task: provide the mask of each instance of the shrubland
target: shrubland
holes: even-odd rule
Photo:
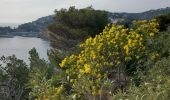
[[[144,20],[140,21],[134,21],[131,28],[127,28],[123,26],[119,25],[110,24],[106,26],[104,30],[99,34],[94,37],[89,38],[83,43],[79,45],[80,51],[77,53],[69,54],[65,54],[65,57],[60,55],[64,55],[65,52],[59,52],[54,55],[50,55],[51,58],[60,59],[56,61],[52,61],[57,71],[53,71],[53,74],[49,78],[45,77],[43,80],[41,79],[38,85],[34,84],[32,88],[34,91],[30,92],[36,94],[33,96],[39,99],[60,100],[67,100],[71,99],[76,100],[116,100],[123,99],[150,100],[166,100],[170,98],[170,88],[168,84],[170,79],[169,74],[169,39],[170,41],[169,33],[165,32],[158,32],[158,25],[157,20],[153,19],[149,21]],[[35,91],[41,90],[40,93]],[[35,89],[35,86],[40,87]]]
[[[13,83],[8,85],[13,87],[15,95],[11,95],[7,98],[16,98],[13,100],[18,100],[18,95],[21,100],[27,99],[48,100],[125,100],[123,99],[132,100],[166,100],[170,99],[170,76],[169,78],[170,70],[169,71],[170,63],[170,56],[169,58],[170,50],[170,34],[167,32],[159,32],[159,25],[156,19],[148,20],[134,21],[130,28],[119,25],[109,24],[105,26],[104,30],[98,33],[93,30],[94,34],[90,36],[85,41],[80,43],[77,52],[52,51],[52,50],[48,52],[49,57],[49,61],[42,60],[34,48],[29,52],[30,56],[30,63],[29,67],[21,60],[18,59],[14,56],[6,58],[2,56],[1,60],[5,64],[1,64],[0,77],[1,82],[8,83]],[[58,11],[64,16],[65,16],[69,19],[67,12],[72,11],[80,11],[70,7],[70,11],[64,10]],[[17,88],[22,89],[23,92],[15,92],[19,89]],[[63,22],[61,23],[65,24],[68,22]],[[72,27],[71,23],[69,27]]]

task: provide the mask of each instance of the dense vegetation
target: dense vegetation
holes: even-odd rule
[[[60,74],[52,76],[48,81],[49,83],[43,85],[42,87],[51,87],[45,89],[39,93],[38,98],[57,99],[88,99],[96,100],[103,99],[101,100],[114,99],[134,99],[141,100],[139,99],[150,100],[165,100],[169,98],[170,91],[169,82],[170,78],[168,72],[169,74],[169,52],[170,44],[169,46],[170,37],[169,33],[162,33],[158,32],[158,24],[154,18],[153,20],[149,21],[138,21],[134,22],[132,27],[128,29],[122,26],[116,25],[109,25],[105,28],[103,32],[93,38],[89,38],[84,43],[80,45],[81,51],[77,54],[73,54],[64,58],[62,62],[59,65],[60,60],[56,64]],[[57,53],[57,58],[62,58],[59,53]]]
[[[168,27],[169,25],[170,27],[170,13],[168,14],[162,15],[157,17],[157,19],[159,23],[159,27],[160,31],[166,31]]]
[[[169,72],[170,60],[169,56],[170,50],[170,34],[166,32],[159,32],[157,28],[158,25],[155,19],[148,21],[137,21],[133,22],[133,26],[130,28],[125,28],[124,26],[116,25],[107,25],[103,31],[103,32],[97,35],[93,38],[88,38],[85,42],[80,45],[80,52],[75,54],[70,54],[63,52],[57,52],[49,51],[49,62],[39,58],[39,56],[35,49],[33,49],[29,52],[30,56],[30,67],[27,66],[23,61],[18,59],[14,56],[5,58],[6,57],[2,57],[1,60],[3,63],[0,68],[1,73],[0,78],[1,82],[1,86],[4,86],[4,89],[7,89],[5,96],[1,94],[4,99],[20,100],[26,99],[51,100],[67,100],[71,99],[76,100],[115,100],[119,99],[154,100],[166,100],[170,98],[170,87],[169,85],[170,81]]]
[[[1,57],[1,59],[0,60],[2,65],[0,67],[0,84],[1,88],[0,93],[0,98],[4,100],[8,100],[7,99],[11,100],[15,100],[26,99],[28,96],[29,91],[30,90],[26,89],[26,84],[28,83],[28,79],[29,69],[25,62],[22,61],[24,60],[20,60],[18,59],[14,56],[9,56],[11,57]]]
[[[67,50],[74,47],[80,42],[84,41],[88,37],[94,37],[95,35],[101,33],[104,28],[108,22],[109,19],[109,22],[117,24],[125,25],[125,27],[129,27],[133,20],[141,20],[145,19],[149,20],[160,15],[170,13],[170,8],[166,7],[168,8],[153,10],[152,10],[140,13],[112,13],[104,11],[96,10],[92,9],[94,8],[89,7],[82,9],[77,9],[74,7],[70,7],[69,9],[65,9],[57,10],[55,12],[54,22],[48,28],[50,32],[45,32],[49,35],[50,33],[50,38],[52,41],[53,48],[54,47],[58,49],[65,49]]]
[[[56,17],[55,22],[48,28],[53,32],[49,35],[55,36],[54,34],[60,35],[60,37],[64,37],[69,40],[76,40],[77,48],[75,48],[73,53],[71,50],[66,52],[63,50],[52,50],[48,51],[49,61],[40,58],[34,47],[29,53],[30,57],[29,58],[30,62],[29,66],[22,60],[18,59],[14,56],[6,57],[1,57],[0,76],[0,98],[7,100],[49,100],[119,100],[123,99],[132,100],[169,100],[170,98],[170,33],[165,31],[161,32],[159,30],[160,26],[159,25],[161,21],[157,19],[134,21],[128,28],[122,25],[109,24],[104,26],[107,22],[107,15],[105,11],[97,11],[91,8],[80,9],[80,11],[71,6],[69,10],[63,9],[59,11],[56,11]],[[82,39],[86,41],[78,41],[75,39]],[[100,24],[100,20],[104,20]],[[56,37],[52,38],[56,40]],[[104,30],[102,31],[102,26]]]
[[[93,37],[97,34],[101,32],[102,32],[103,28],[107,25],[108,21],[107,13],[106,11],[94,10],[93,8],[89,7],[82,9],[76,9],[75,7],[71,7],[67,10],[68,9],[62,9],[58,11],[57,10],[55,11],[56,15],[55,16],[54,23],[49,26],[48,28],[52,33],[51,32],[51,37],[54,38],[54,42],[57,40],[58,40],[57,42],[60,40],[61,41],[64,46],[65,43],[65,46],[60,47],[62,48],[67,47],[67,48],[74,47],[78,43],[84,40],[88,37]],[[60,44],[60,43],[58,44],[59,46]],[[58,43],[55,43],[56,44]]]

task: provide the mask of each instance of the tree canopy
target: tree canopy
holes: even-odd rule
[[[157,17],[158,23],[159,23],[159,27],[160,31],[166,31],[168,26],[170,26],[170,12],[169,14],[165,14]]]
[[[70,7],[69,9],[65,9],[57,10],[54,12],[56,13],[54,19],[55,20],[53,24],[49,25],[48,29],[52,32],[54,33],[52,37],[53,39],[55,36],[60,37],[61,40],[66,39],[65,42],[65,44],[71,45],[73,43],[73,46],[77,45],[76,44],[90,36],[90,37],[94,37],[95,35],[101,33],[104,28],[107,25],[108,21],[107,13],[106,11],[96,10],[92,9],[94,8],[89,7],[82,9],[77,9],[74,7]],[[73,40],[74,42],[71,42],[71,41],[68,43],[67,44],[68,40]]]

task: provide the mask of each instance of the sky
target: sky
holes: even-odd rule
[[[18,25],[19,24],[28,22],[33,21],[41,17],[53,14],[55,9],[68,8],[71,6],[76,6],[76,8],[83,8],[91,5],[96,9],[106,10],[112,12],[131,12],[135,13],[139,12],[148,11],[146,10],[161,8],[170,7],[170,0],[0,0],[0,26],[6,26],[14,24]]]

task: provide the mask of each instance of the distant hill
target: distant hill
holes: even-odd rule
[[[27,23],[22,24],[17,27],[18,28],[13,29],[9,27],[0,27],[0,36],[31,36],[35,37],[39,36],[39,33],[44,29],[51,23],[53,22],[53,16],[51,15],[49,16],[43,17],[38,19],[35,21]]]
[[[110,21],[113,23],[117,23],[125,21],[140,20],[149,20],[150,19],[161,15],[170,13],[170,7],[165,7],[167,8],[162,8],[153,10],[145,11],[147,12],[135,13],[125,13],[127,12],[123,13],[109,13],[111,12],[108,13]]]
[[[169,13],[170,13],[170,7],[166,7],[168,8],[163,8],[154,10],[150,10],[145,12],[137,13],[114,13],[108,12],[108,16],[111,21],[111,22],[115,23],[114,22],[116,23],[117,21],[132,20],[148,20],[154,17]],[[43,17],[38,19],[38,20],[28,23],[27,23],[20,25],[19,26],[16,30],[18,31],[27,32],[39,32],[43,30],[44,30],[45,27],[49,25],[49,24],[53,22],[53,19],[54,15],[50,15],[50,16]]]
[[[19,25],[18,28],[17,27],[15,31],[24,32],[39,32],[43,30],[45,28],[51,23],[53,22],[53,16],[51,15],[49,16],[43,17],[38,19],[35,21],[23,24]]]
[[[36,20],[32,22],[27,23],[19,25],[18,28],[14,29],[12,29],[8,27],[0,27],[0,35],[5,34],[12,35],[10,34],[15,35],[34,36],[40,35],[39,34],[40,32],[46,29],[46,28],[49,24],[53,23],[54,18],[53,20],[54,15],[48,15],[50,16],[43,17]],[[111,23],[127,23],[132,21],[133,20],[144,20],[144,19],[148,20],[154,17],[169,13],[170,13],[170,7],[166,7],[168,8],[163,8],[159,9],[151,10],[145,12],[137,13],[116,13],[108,12],[108,17]]]

